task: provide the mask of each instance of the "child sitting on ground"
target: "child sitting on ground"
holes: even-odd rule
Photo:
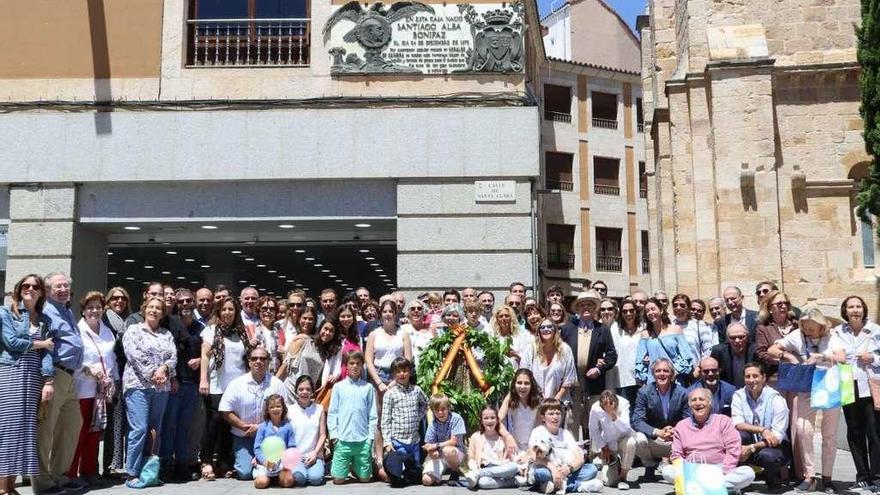
[[[529,476],[528,484],[544,493],[596,492],[601,490],[603,483],[595,478],[598,471],[594,464],[585,462],[584,454],[572,434],[561,426],[562,420],[562,406],[559,400],[551,397],[542,401],[538,409],[538,416],[543,423],[533,429],[529,442],[530,453],[534,462],[534,470]]]
[[[450,473],[456,476],[461,475],[460,466],[465,461],[464,444],[464,437],[466,433],[464,421],[460,415],[450,411],[450,402],[448,397],[441,393],[432,396],[429,403],[434,419],[427,428],[424,449],[426,457],[423,467],[422,483],[426,486],[441,484],[443,474]]]
[[[262,450],[262,444],[265,439],[274,436],[279,437],[284,443],[286,448],[295,448],[296,444],[294,430],[292,425],[287,418],[287,407],[283,397],[278,394],[274,394],[265,400],[264,411],[264,421],[259,427],[256,434],[254,443],[255,465],[253,472],[255,488],[260,489],[266,488],[270,485],[271,479],[277,477],[280,485],[285,488],[293,487],[294,481],[292,471],[284,468],[279,461],[275,462],[267,460]]]
[[[514,455],[516,451],[516,442],[512,435],[502,431],[497,411],[493,407],[489,406],[482,410],[479,430],[472,434],[469,441],[468,456],[468,471],[467,476],[469,488],[478,489],[512,488],[517,486],[515,478],[520,468],[514,460]]]

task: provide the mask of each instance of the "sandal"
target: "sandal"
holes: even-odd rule
[[[213,470],[213,467],[209,464],[204,464],[201,469],[201,479],[208,481],[216,481],[216,476]]]

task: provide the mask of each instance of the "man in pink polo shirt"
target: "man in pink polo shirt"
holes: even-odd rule
[[[670,459],[680,458],[686,461],[718,465],[722,467],[726,487],[730,493],[737,493],[751,484],[755,477],[754,471],[748,466],[737,467],[742,446],[740,435],[729,417],[718,414],[711,414],[712,395],[709,390],[700,388],[691,391],[687,397],[692,416],[678,422],[674,429]],[[672,465],[666,465],[661,473],[668,482],[674,482],[676,475],[676,468]]]

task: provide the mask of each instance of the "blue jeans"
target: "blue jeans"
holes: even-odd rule
[[[312,466],[307,468],[301,461],[292,472],[296,486],[300,486],[300,487],[308,485],[317,486],[324,484],[325,466],[323,459],[317,458],[315,462]]]
[[[129,430],[127,441],[127,452],[126,471],[129,476],[138,477],[147,456],[151,452],[148,450],[150,430],[155,430],[158,435],[161,431],[162,421],[169,393],[152,389],[129,389],[124,395]]]
[[[588,481],[596,477],[598,470],[594,463],[588,462],[583,465],[578,471],[572,473],[567,477],[566,484],[566,493],[570,493],[577,492],[579,486],[581,482]],[[551,471],[545,466],[536,466],[534,474],[536,486],[548,482],[553,481],[553,477]]]
[[[239,480],[249,480],[253,479],[253,461],[255,457],[254,450],[255,437],[240,437],[233,434],[233,447],[234,469]]]
[[[163,420],[160,448],[163,465],[170,465],[174,459],[180,465],[187,465],[192,462],[189,442],[190,430],[199,397],[198,390],[198,384],[192,383],[181,383],[176,394],[170,394],[167,403]]]

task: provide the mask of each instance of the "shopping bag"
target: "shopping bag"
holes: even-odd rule
[[[776,390],[783,392],[792,392],[803,393],[810,392],[812,386],[814,373],[816,369],[815,365],[806,365],[787,363],[779,363],[778,376]]]
[[[691,495],[695,494],[706,495],[727,495],[727,490],[725,486],[723,470],[720,465],[689,462],[677,459],[672,462],[678,472],[675,481],[675,489],[676,495]]]
[[[853,371],[852,365],[848,364],[839,364],[837,365],[840,375],[841,405],[843,406],[851,404],[855,402],[855,391]]]
[[[815,409],[831,409],[840,407],[841,403],[840,370],[835,366],[827,369],[817,368],[813,376],[811,392],[811,407]]]

